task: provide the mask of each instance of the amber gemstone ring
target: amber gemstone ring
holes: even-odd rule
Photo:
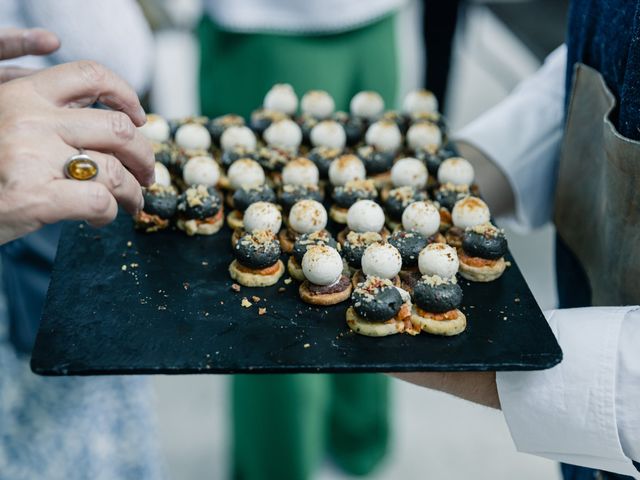
[[[83,149],[79,149],[78,153],[69,157],[64,167],[65,176],[70,179],[84,181],[91,180],[97,176],[98,172],[98,166],[94,160],[90,156],[85,153]]]

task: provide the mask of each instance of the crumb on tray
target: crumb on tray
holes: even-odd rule
[[[231,289],[235,292],[240,292],[241,290],[241,286],[239,284],[235,283],[233,283],[231,287]]]
[[[252,303],[246,298],[248,297],[243,297],[241,302],[241,306],[245,308],[248,308],[252,306]]]
[[[263,315],[265,314],[267,310],[266,307],[259,307],[258,312],[259,315]]]

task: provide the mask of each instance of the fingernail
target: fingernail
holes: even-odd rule
[[[145,202],[144,201],[144,196],[142,195],[141,194],[139,203],[138,212],[139,212],[143,211]]]
[[[147,120],[146,117],[146,113],[143,107],[141,105],[138,112],[139,118],[140,116],[141,125],[143,125],[145,124]]]

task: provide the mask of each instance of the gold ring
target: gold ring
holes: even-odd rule
[[[65,176],[70,179],[84,181],[91,180],[97,176],[98,172],[98,166],[95,161],[81,149],[78,149],[78,153],[69,157],[64,167]]]

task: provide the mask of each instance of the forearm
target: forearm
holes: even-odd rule
[[[493,408],[500,409],[500,403],[496,383],[496,376],[495,372],[413,372],[411,373],[396,373],[392,375],[399,379],[421,386],[446,393],[478,404]]]

